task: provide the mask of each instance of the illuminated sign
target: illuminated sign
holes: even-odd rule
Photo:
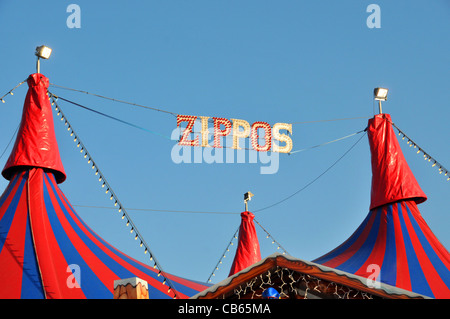
[[[289,153],[292,149],[293,144],[289,134],[292,134],[292,124],[284,123],[275,123],[272,128],[267,122],[256,122],[251,125],[246,121],[241,119],[230,119],[214,117],[183,115],[177,115],[177,127],[181,127],[181,123],[188,122],[182,133],[178,144],[182,146],[196,146],[222,148],[221,142],[221,138],[228,136],[232,136],[233,140],[232,149],[242,149],[239,145],[239,139],[250,138],[251,146],[255,151],[262,152],[267,152],[269,151],[283,153]],[[194,139],[190,139],[195,123],[199,118],[201,121],[201,136],[197,135]],[[210,133],[208,125],[212,118],[213,126],[213,144],[209,145],[209,137]],[[272,138],[280,143],[272,143]],[[263,138],[260,132],[262,129],[264,132]],[[260,143],[263,139],[264,143]]]

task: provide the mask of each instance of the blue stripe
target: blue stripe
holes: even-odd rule
[[[27,220],[24,251],[23,266],[22,288],[21,291],[21,299],[45,299],[45,296],[37,261],[34,247],[31,234],[31,229],[29,221],[29,217],[27,214]]]
[[[112,271],[120,278],[127,278],[135,276],[131,272],[118,263],[109,256],[98,246],[84,233],[73,219],[62,202],[60,197],[57,194],[54,184],[49,181],[49,183],[54,193],[60,207],[65,217],[71,226],[80,238],[93,253]]]
[[[371,228],[368,236],[366,240],[360,248],[357,253],[356,253],[349,259],[344,263],[337,267],[338,269],[352,273],[356,273],[363,265],[366,261],[372,252],[378,235],[380,222],[381,212],[381,208],[376,211],[371,211],[376,214],[375,219]]]
[[[53,191],[56,195],[56,197],[60,206],[71,226],[76,232],[83,241],[105,265],[113,271],[118,277],[123,279],[125,278],[136,277],[136,275],[118,263],[113,259],[109,256],[99,247],[82,231],[69,214],[61,201],[61,198],[57,194],[56,190],[53,183],[49,182]],[[158,299],[168,298],[170,297],[159,290],[149,285],[149,296]],[[158,277],[156,273],[147,269],[141,267],[137,264],[135,264],[136,268],[141,268],[139,269],[156,279],[160,279],[162,283],[162,278]],[[106,246],[110,246],[102,238],[98,237],[95,233],[91,232],[92,235],[96,237],[99,241],[103,242]],[[118,256],[126,260],[130,263],[133,261],[129,259],[125,256]],[[80,219],[79,219],[86,227],[86,229],[90,231],[86,224]],[[117,255],[113,250],[110,251]],[[48,177],[46,174],[47,179],[48,181]],[[93,291],[95,292],[95,288]]]
[[[413,247],[412,242],[407,229],[406,224],[403,217],[401,205],[399,202],[397,205],[398,207],[399,217],[402,230],[404,244],[406,252],[410,274],[411,288],[412,291],[421,294],[435,298],[430,288],[422,270],[419,262]]]
[[[80,286],[83,292],[88,299],[97,299],[112,298],[112,293],[99,279],[86,263],[82,257],[73,245],[65,232],[57,216],[50,197],[48,188],[44,186],[43,188],[44,192],[44,201],[48,217],[54,234],[59,246],[59,248],[63,254],[68,265],[73,264],[80,266]],[[75,290],[80,288],[71,288]],[[57,247],[53,248],[57,250]]]
[[[448,288],[450,287],[450,272],[432,247],[423,233],[422,230],[415,219],[408,206],[406,206],[408,214],[415,232],[424,250],[430,261],[439,275],[440,277]]]
[[[395,286],[396,282],[397,266],[396,250],[395,235],[395,231],[392,205],[388,205],[386,208],[386,247],[383,262],[380,273],[380,281],[391,285]]]
[[[344,254],[346,250],[352,246],[361,235],[369,221],[372,212],[370,212],[366,217],[365,219],[351,237],[347,239],[344,243],[336,248],[332,251],[325,255],[315,260],[312,261],[320,264],[324,264],[340,255]]]
[[[20,172],[19,174],[16,174],[14,178],[8,185],[8,186],[2,195],[0,199],[0,207],[3,206],[4,203],[9,196],[9,195],[13,189],[18,180],[20,176]]]
[[[37,265],[34,249],[32,242],[30,228],[28,220],[28,213],[25,212],[27,220],[23,256],[21,294],[21,298],[34,298],[32,299],[44,298],[43,289],[41,284],[40,275]],[[0,231],[2,234],[0,240],[0,251],[1,251],[7,237],[5,231],[9,231],[10,228],[15,215],[17,211],[17,207],[23,192],[28,175],[28,171],[23,174],[21,173],[16,174],[14,178],[8,186],[0,201],[0,206],[2,206],[11,193],[17,182],[21,177],[21,181],[8,208],[0,222]]]
[[[85,227],[88,232],[106,246],[110,252],[122,259],[129,264],[151,277],[162,283],[163,279],[162,276],[158,276],[156,272],[146,267],[151,267],[149,266],[145,266],[137,262],[122,252],[111,248],[112,246],[90,229],[88,225],[83,221],[73,209],[69,202],[63,197],[57,196],[58,201],[64,213],[74,229],[83,239],[84,242],[89,246],[92,251],[96,250],[96,255],[112,270],[121,278],[127,278],[137,276],[125,268],[128,274],[123,272],[123,265],[117,264],[116,270],[113,270],[114,266],[113,264],[117,262],[108,255],[91,240],[84,233],[75,222],[73,222],[71,217],[64,206],[61,201],[64,201],[71,211]],[[175,290],[188,296],[192,296],[198,293],[199,291],[172,280],[171,281]],[[149,285],[149,298],[160,299],[171,298],[167,294]],[[57,193],[54,187],[55,183],[50,183],[56,195]],[[50,176],[54,178],[52,174]]]
[[[0,221],[0,253],[3,248],[14,217],[17,207],[19,201],[23,190],[26,179],[23,178],[11,202]],[[12,188],[12,186],[8,193],[8,195]]]

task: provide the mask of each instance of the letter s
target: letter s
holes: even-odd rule
[[[286,145],[282,147],[281,147],[275,143],[274,143],[273,147],[273,151],[276,152],[284,153],[288,153],[292,150],[293,144],[292,140],[288,135],[279,133],[280,130],[287,130],[291,135],[292,133],[292,124],[282,123],[278,123],[274,124],[272,132],[274,139],[278,140],[278,141],[286,143]]]

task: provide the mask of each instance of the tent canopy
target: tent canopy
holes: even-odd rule
[[[372,279],[376,278],[381,282],[434,298],[450,298],[450,255],[446,249],[435,236],[421,215],[417,205],[423,202],[427,199],[413,175],[403,155],[391,125],[391,119],[389,114],[380,114],[369,120],[368,134],[372,160],[372,185],[370,211],[362,223],[352,235],[343,243],[332,251],[317,259],[313,262]]]
[[[110,245],[85,224],[75,211],[57,184],[64,182],[66,175],[60,158],[55,136],[50,102],[47,95],[48,79],[41,74],[32,74],[28,79],[29,88],[25,100],[22,119],[15,145],[2,173],[10,182],[0,199],[0,298],[67,298],[113,298],[114,280],[138,277],[148,282],[149,297],[154,299],[177,298],[187,298],[210,286],[166,273],[161,275],[159,270],[133,259]],[[164,282],[164,275],[169,279],[173,287]]]

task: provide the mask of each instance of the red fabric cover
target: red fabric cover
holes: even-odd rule
[[[60,158],[59,151],[54,131],[52,112],[50,102],[47,93],[49,81],[43,74],[36,73],[29,76],[27,80],[29,88],[25,100],[21,122],[15,144],[10,156],[1,174],[8,180],[12,180],[11,179],[17,169],[21,167],[39,167],[51,170],[54,174],[57,182],[61,183],[67,178]]]
[[[256,232],[255,226],[253,222],[254,214],[250,212],[246,211],[241,213],[241,223],[240,227],[239,232],[238,244],[236,252],[235,257],[232,264],[229,275],[230,276],[244,269],[261,260],[260,248],[259,243]]]
[[[399,200],[414,199],[417,204],[424,202],[427,198],[417,182],[404,157],[395,134],[391,125],[392,122],[389,114],[378,114],[369,120],[368,133],[370,149],[371,149],[372,175],[372,182],[370,210]]]

